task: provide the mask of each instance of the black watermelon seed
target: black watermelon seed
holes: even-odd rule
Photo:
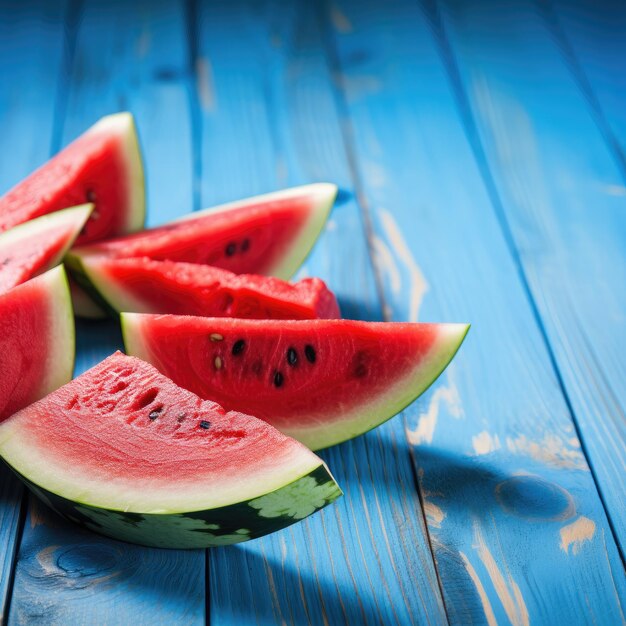
[[[245,347],[245,340],[241,339],[237,341],[233,344],[232,350],[232,354],[235,355],[242,353]]]
[[[211,425],[210,421],[202,420],[199,425],[201,429],[209,429]]]
[[[315,350],[312,345],[308,344],[305,347],[305,355],[307,359],[310,363],[315,363],[316,359],[316,354]]]
[[[354,371],[354,375],[358,378],[362,378],[366,376],[368,372],[367,369],[366,365],[363,363],[358,363]]]
[[[231,243],[228,243],[225,249],[225,252],[226,256],[232,256],[235,254],[236,250],[236,244],[233,242],[229,242]]]
[[[241,246],[241,250],[242,252],[246,252],[249,249],[250,245],[250,240],[247,238],[246,238],[242,241]]]
[[[150,420],[154,420],[158,418],[160,413],[160,411],[156,410],[154,410],[149,413],[149,418]]]
[[[277,371],[274,373],[274,377],[273,382],[276,387],[279,388],[283,385],[284,379],[283,375],[281,372]]]
[[[298,359],[298,355],[296,350],[292,347],[290,347],[287,351],[287,360],[289,364],[289,365],[294,366],[297,364]]]

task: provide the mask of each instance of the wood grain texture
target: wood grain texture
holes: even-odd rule
[[[342,0],[330,6],[333,50],[337,53],[337,81],[344,98],[363,197],[371,218],[373,246],[391,319],[470,321],[473,325],[462,351],[438,383],[405,414],[406,438],[412,445],[448,615],[452,623],[524,624],[623,623],[626,586],[618,551],[541,331],[510,244],[493,204],[497,199],[476,156],[474,140],[450,60],[450,51],[424,10],[411,1],[395,0],[384,4]],[[503,38],[522,60],[530,51],[516,49],[514,35],[503,35],[504,23],[481,27],[482,20],[458,17],[457,28],[477,46],[458,50],[463,62],[502,63],[502,75],[522,84],[533,83],[542,68],[529,72],[513,64],[501,49],[491,49],[491,42]],[[550,248],[529,237],[519,252],[543,260]],[[507,127],[517,132],[505,156],[514,162],[523,136],[517,119]],[[517,187],[520,196],[542,197],[536,183]],[[547,78],[536,101],[545,102],[551,86]],[[527,229],[545,213],[527,215]],[[470,75],[480,86],[484,76],[477,72]],[[590,297],[579,293],[576,302]],[[501,6],[493,2],[490,14]]]
[[[545,0],[539,4],[547,25],[563,57],[586,100],[592,115],[626,178],[626,109],[624,102],[626,91],[626,75],[623,70],[623,60],[626,54],[626,8],[623,2],[612,0]],[[607,190],[618,195],[624,195],[623,184]]]
[[[380,307],[366,247],[361,215],[355,199],[328,67],[322,53],[323,45],[315,3],[251,3],[206,3],[199,7],[196,61],[202,139],[201,170],[202,206],[302,182],[329,180],[341,185],[345,202],[334,210],[327,228],[299,275],[320,275],[338,294],[344,316],[374,319],[380,318]],[[422,523],[422,514],[401,421],[392,421],[371,434],[322,453],[346,495],[337,503],[301,524],[252,543],[210,552],[210,617],[212,624],[440,624],[446,621],[430,553]]]
[[[58,94],[55,149],[65,145],[103,115],[120,110],[130,110],[136,115],[147,164],[150,222],[161,222],[192,210],[192,180],[188,77],[188,62],[185,14],[179,3],[114,3],[97,1],[74,5],[64,24],[68,27],[67,75]],[[31,499],[19,553],[9,619],[10,624],[80,625],[85,624],[202,624],[205,617],[205,555],[203,551],[172,551],[147,549],[102,538],[64,521]],[[77,375],[122,346],[117,323],[78,321]],[[30,122],[37,117],[37,110],[28,111]],[[37,91],[40,104],[44,102],[43,91]]]
[[[624,189],[624,174],[615,153],[579,81],[575,80],[571,63],[548,20],[549,14],[526,2],[514,2],[504,8],[491,3],[476,3],[473,11],[452,1],[446,14],[450,36],[458,53],[462,78],[496,190],[513,237],[524,272],[547,334],[589,459],[623,553],[626,541],[626,363],[623,357],[626,350],[626,195],[615,190]]]
[[[54,107],[45,105],[38,91],[32,88],[33,82],[54,97],[63,65],[64,45],[62,24],[67,2],[25,2],[18,5],[3,0],[0,4],[0,39],[2,50],[0,57],[0,133],[5,148],[0,155],[0,196],[6,192],[32,170],[46,160],[49,154],[54,120]],[[18,535],[21,524],[20,510],[23,494],[22,486],[3,465],[0,469],[0,622],[4,622],[12,577]],[[35,47],[28,43],[36,40],[40,44]]]

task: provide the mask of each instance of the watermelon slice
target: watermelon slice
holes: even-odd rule
[[[429,387],[450,362],[468,332],[468,325],[366,322],[343,320],[314,320],[296,321],[246,320],[124,313],[121,319],[127,352],[154,364],[160,371],[180,385],[227,408],[253,414],[313,449],[321,449],[357,436],[382,423],[403,409]]]
[[[59,264],[85,224],[93,208],[92,203],[60,211],[34,219],[0,234],[0,294],[35,276],[44,272]]]
[[[147,363],[117,353],[76,379],[0,424],[0,454],[46,503],[62,515],[108,536],[150,546],[180,548],[196,548],[237,543],[280,529],[315,512],[342,494],[322,460],[296,441],[285,436],[261,420],[236,412],[226,413],[217,403],[201,400],[191,392],[181,389]]]
[[[106,306],[117,312],[126,311],[187,314],[221,317],[292,319],[337,318],[340,314],[336,299],[319,278],[307,278],[293,284],[271,277],[252,275],[237,275],[226,270],[204,265],[151,260],[144,257],[127,259],[105,257],[87,257],[82,263],[83,274],[78,274],[89,279],[91,288]]]
[[[105,117],[49,161],[0,198],[0,232],[32,219],[64,208],[89,202],[96,205],[77,242],[83,244],[138,230],[143,226],[145,206],[142,162],[133,118],[128,112]]]
[[[74,360],[74,325],[67,279],[63,267],[59,266],[0,295],[0,352],[2,360],[2,374],[0,378],[0,420],[4,419],[25,406],[41,398],[51,391],[68,382],[71,378]]]
[[[105,255],[118,258],[146,257],[156,260],[165,260],[212,265],[238,274],[253,273],[288,279],[293,275],[308,254],[319,235],[328,216],[337,192],[336,186],[328,183],[318,183],[255,197],[197,212],[171,223],[132,235],[74,249],[70,258],[75,271],[80,271],[82,263],[88,257]]]
[[[70,275],[69,280],[71,298],[75,316],[83,318],[95,320],[100,319],[105,319],[107,315],[106,311],[96,303],[86,292],[83,288],[79,287]]]

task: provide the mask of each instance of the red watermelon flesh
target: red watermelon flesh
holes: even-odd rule
[[[105,117],[46,163],[0,198],[0,232],[37,217],[69,207],[86,203],[95,203],[95,208],[77,241],[82,244],[135,231],[144,225],[144,196],[142,162],[132,116],[126,112]]]
[[[149,364],[118,352],[61,388],[0,423],[0,455],[22,477],[28,481],[30,488],[60,513],[106,535],[147,545],[176,548],[206,547],[241,542],[282,528],[317,511],[342,494],[322,460],[301,444],[254,417],[225,410],[214,402],[204,401],[173,383]]]
[[[430,386],[448,364],[464,339],[469,326],[462,324],[427,324],[366,322],[342,320],[285,321],[224,319],[166,315],[122,314],[122,323],[127,352],[150,362],[178,384],[204,397],[217,401],[224,407],[253,414],[314,449],[323,448],[356,436],[380,424],[404,408]]]
[[[0,234],[0,294],[59,264],[63,257],[78,235],[90,215],[93,205],[87,204],[46,215],[17,226]]]
[[[128,236],[74,249],[71,257],[80,260],[90,256],[137,257],[211,265],[237,273],[254,273],[288,279],[293,275],[309,252],[320,233],[336,196],[336,186],[326,183],[318,183],[255,197],[191,214],[180,220]]]
[[[231,272],[210,266],[166,261],[155,261],[145,258],[118,259],[106,257],[91,257],[84,260],[82,270],[99,295],[113,309],[118,312],[124,311],[187,314],[219,317],[223,316],[260,319],[297,319],[336,318],[340,316],[338,305],[333,294],[319,278],[306,278],[294,284],[275,278],[253,275],[236,275]]]
[[[0,296],[0,352],[2,360],[2,374],[0,378],[0,422],[16,411],[42,397],[71,379],[74,359],[74,330],[72,310],[67,279],[61,265],[14,288]]]

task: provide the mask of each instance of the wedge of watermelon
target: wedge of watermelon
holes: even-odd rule
[[[289,279],[307,256],[318,237],[328,216],[337,192],[336,186],[328,183],[318,183],[255,197],[193,213],[177,221],[132,235],[73,249],[69,260],[78,272],[87,258],[104,255],[119,258],[146,257],[156,260],[165,260],[212,265],[238,274],[253,273]]]
[[[31,220],[0,234],[0,294],[36,276],[59,264],[85,224],[93,208],[92,203],[63,210]]]
[[[367,322],[340,320],[284,321],[224,319],[166,315],[159,316],[126,313],[121,316],[126,351],[154,364],[160,371],[180,385],[204,398],[211,398],[226,408],[253,414],[315,450],[327,447],[362,434],[398,413],[428,388],[446,367],[458,349],[469,328],[464,324],[426,324]]]
[[[95,289],[95,298],[117,313],[123,311],[188,314],[219,317],[223,316],[258,319],[297,319],[338,318],[340,314],[336,298],[319,278],[307,278],[293,284],[276,278],[253,275],[237,275],[226,270],[204,265],[153,260],[146,258],[119,259],[101,256],[84,258],[82,266],[83,272],[78,274],[79,280],[89,279],[87,287],[92,294]]]
[[[69,281],[72,303],[74,310],[74,314],[78,317],[95,320],[107,318],[107,312],[100,306],[88,295],[84,289],[79,286],[71,277]]]
[[[237,543],[283,528],[315,512],[342,494],[322,460],[296,441],[285,436],[261,420],[236,412],[226,413],[217,403],[202,401],[192,393],[178,387],[149,364],[117,353],[76,379],[0,424],[0,454],[45,502],[61,514],[100,533],[149,546],[176,548],[197,548]]]
[[[71,380],[74,361],[74,324],[67,280],[63,267],[59,266],[0,295],[0,352],[2,360],[2,374],[0,378],[0,421]]]
[[[90,129],[11,190],[0,199],[0,232],[40,216],[69,207],[86,203],[95,203],[95,208],[77,241],[82,244],[138,230],[143,226],[145,209],[143,171],[139,146],[132,116],[128,113],[120,113],[103,118]]]

